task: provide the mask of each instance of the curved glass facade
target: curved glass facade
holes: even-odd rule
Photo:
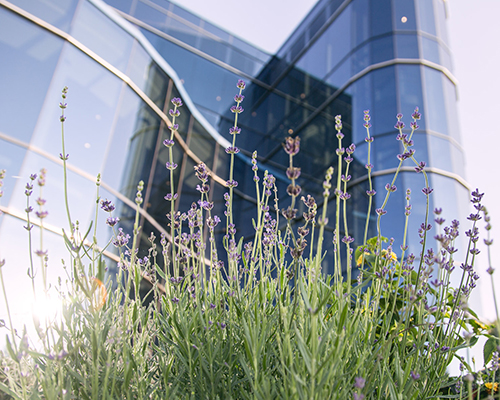
[[[468,196],[463,176],[463,157],[456,113],[455,80],[451,72],[451,57],[445,30],[445,6],[443,0],[320,0],[275,56],[267,54],[166,0],[86,0],[56,1],[0,0],[0,167],[7,170],[1,202],[0,231],[1,257],[6,259],[6,280],[17,279],[29,264],[28,255],[19,250],[26,237],[24,187],[31,174],[47,167],[48,175],[44,190],[54,242],[67,225],[63,199],[59,112],[60,90],[69,86],[65,145],[70,154],[69,197],[73,219],[86,228],[95,214],[95,180],[98,173],[103,177],[99,195],[116,203],[124,230],[131,232],[135,211],[134,196],[139,179],[145,182],[141,240],[146,244],[150,232],[166,234],[169,205],[163,198],[170,190],[167,150],[162,143],[168,133],[170,98],[180,97],[184,100],[174,152],[176,168],[174,183],[178,193],[176,208],[185,212],[199,197],[193,167],[202,160],[212,172],[211,193],[215,214],[223,215],[229,159],[224,150],[229,145],[232,116],[228,111],[240,77],[248,82],[237,144],[241,149],[235,164],[235,178],[238,182],[235,199],[237,234],[250,239],[253,230],[249,222],[255,211],[255,187],[250,159],[253,151],[257,149],[260,171],[267,169],[276,176],[281,197],[280,207],[288,206],[286,193],[288,156],[282,151],[282,143],[289,134],[301,136],[301,150],[294,163],[302,167],[301,192],[321,199],[323,175],[330,165],[336,165],[335,115],[342,115],[346,145],[357,144],[351,171],[349,233],[361,244],[367,207],[366,149],[363,110],[371,109],[372,121],[375,206],[381,206],[401,149],[395,138],[395,114],[404,113],[406,122],[416,105],[424,115],[414,139],[417,159],[426,161],[433,191],[431,208],[444,205],[447,221],[465,214]],[[391,196],[382,228],[385,236],[398,238],[402,236],[406,187],[413,189],[413,220],[410,230],[411,252],[418,243],[417,230],[425,213],[424,178],[415,174],[408,162],[396,182],[398,190]],[[64,258],[64,248],[49,245],[49,268],[56,277],[61,271],[59,259]],[[97,227],[100,244],[109,238],[109,228],[102,223]],[[332,229],[329,225],[325,243],[332,245]],[[331,260],[324,259],[324,272],[330,272]],[[15,298],[16,288],[7,290]],[[12,271],[13,265],[21,265],[20,270]]]

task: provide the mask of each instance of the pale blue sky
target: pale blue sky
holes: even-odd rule
[[[492,235],[500,231],[497,227],[500,222],[500,181],[499,174],[495,169],[495,161],[500,160],[500,121],[496,120],[500,109],[500,81],[499,77],[500,54],[499,46],[500,38],[500,0],[446,0],[449,18],[448,31],[454,58],[454,74],[459,82],[459,112],[462,140],[467,159],[467,180],[472,188],[478,187],[485,193],[484,204],[489,208],[493,224]],[[238,1],[216,0],[173,0],[178,4],[247,41],[271,53],[275,52],[316,2],[316,0],[246,0]],[[482,286],[480,291],[484,316],[493,317],[493,310],[489,278],[484,272],[487,267],[486,250],[479,255]],[[493,249],[493,264],[494,268],[500,257],[500,251],[497,244]],[[497,286],[500,290],[500,268],[496,275]],[[480,228],[485,225],[481,221]]]

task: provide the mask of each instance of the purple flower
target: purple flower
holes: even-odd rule
[[[173,302],[171,303],[178,304],[179,302],[179,298],[178,298],[174,296],[171,300]]]
[[[422,192],[426,195],[430,195],[433,191],[433,189],[429,187],[426,187],[422,189]]]
[[[235,180],[230,180],[226,181],[226,186],[230,188],[233,188],[238,186],[238,182]]]
[[[166,162],[166,168],[170,170],[174,170],[179,166],[175,163]]]
[[[367,190],[366,193],[368,196],[374,196],[376,193],[376,191],[374,190]]]
[[[121,247],[125,246],[128,242],[130,238],[130,235],[128,234],[124,234],[122,228],[119,228],[119,231],[116,237],[112,240],[112,244],[116,247]]]
[[[297,154],[300,150],[300,139],[298,136],[294,138],[290,137],[287,137],[284,144],[283,145],[286,153],[293,156]]]
[[[107,199],[105,200],[101,200],[101,207],[104,211],[109,212],[111,212],[115,210],[115,206],[112,204],[111,200],[107,200]]]
[[[240,152],[239,148],[235,147],[230,147],[232,146],[228,147],[225,150],[227,154],[236,154]]]
[[[301,168],[293,167],[289,167],[286,171],[287,177],[291,180],[299,178],[299,177],[301,174]]]
[[[355,380],[354,387],[360,389],[364,388],[365,384],[365,379],[361,377],[356,377]]]
[[[181,99],[179,98],[173,98],[171,101],[172,104],[177,107],[181,107],[183,104]]]
[[[111,227],[115,226],[119,221],[120,219],[116,217],[108,217],[106,221],[106,224]]]
[[[423,161],[422,160],[416,168],[415,166],[415,171],[418,173],[422,172],[426,165],[427,164]]]
[[[384,215],[388,212],[387,211],[381,208],[379,208],[375,210],[376,212],[379,216]]]
[[[400,130],[405,128],[405,124],[401,121],[399,121],[395,124],[394,128],[397,129],[399,129]]]
[[[164,197],[165,200],[169,201],[176,200],[178,196],[178,195],[176,192],[172,197],[172,194],[170,193],[165,196]]]
[[[246,85],[246,83],[242,80],[238,80],[237,87],[238,88],[242,90],[245,89]]]
[[[417,380],[420,379],[420,374],[414,371],[412,371],[411,370],[410,375],[413,380]]]
[[[229,129],[229,132],[231,135],[238,134],[242,131],[241,130],[239,127],[235,126],[234,126]]]
[[[174,140],[167,139],[163,141],[163,144],[167,147],[172,147],[174,144]]]
[[[245,96],[241,95],[242,94],[237,94],[236,96],[235,94],[234,100],[235,102],[240,103],[242,102]]]
[[[365,140],[365,142],[370,143],[371,143],[375,140],[374,139],[373,137],[366,137]]]
[[[240,106],[232,106],[230,109],[231,112],[238,114],[243,112],[245,110]]]
[[[301,187],[298,185],[294,185],[290,184],[287,188],[287,192],[289,195],[293,197],[297,197],[300,193],[301,191]]]
[[[47,217],[48,215],[48,211],[36,211],[35,213],[38,218],[43,219]]]
[[[490,266],[486,271],[488,274],[492,275],[494,273],[494,269]]]
[[[419,109],[420,108],[416,107],[413,114],[412,113],[412,118],[415,120],[419,120],[421,118],[421,114],[417,111],[419,111]]]
[[[366,397],[363,394],[353,393],[353,400],[362,400]]]
[[[180,112],[181,111],[177,110],[170,109],[169,111],[169,115],[172,117],[176,117],[180,116]]]

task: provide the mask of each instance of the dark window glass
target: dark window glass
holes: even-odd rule
[[[58,61],[61,50],[64,42],[35,25],[0,6],[0,52],[1,56],[0,69],[0,132],[13,136],[25,142],[30,142],[38,117]],[[29,96],[25,90],[19,88],[29,88]],[[57,107],[59,99],[54,103]],[[64,83],[58,91],[67,83]]]
[[[305,33],[298,38],[292,46],[290,52],[290,59],[293,61],[304,48],[306,42],[305,37]]]
[[[394,58],[394,43],[393,36],[389,36],[374,40],[370,42],[371,50],[371,63],[377,63],[389,60]]]
[[[425,95],[427,102],[423,112],[426,116],[427,128],[446,135],[448,134],[447,113],[446,114],[445,99],[443,89],[443,74],[439,71],[424,66],[425,91]]]
[[[396,30],[409,30],[413,31],[416,30],[416,26],[415,7],[414,0],[393,0],[394,10],[394,18]]]
[[[387,33],[392,31],[392,13],[391,0],[378,0],[375,2],[371,2],[370,22],[371,32],[370,31],[371,36],[377,36],[382,34]]]
[[[335,88],[339,88],[343,86],[352,76],[351,71],[351,60],[352,59],[348,58],[341,64],[335,68],[331,75],[327,77],[327,82]]]
[[[418,2],[419,16],[419,29],[430,34],[435,36],[436,34],[435,19],[433,3],[433,0],[421,0]]]
[[[416,35],[397,34],[395,35],[396,43],[396,54],[398,58],[419,58],[418,39]]]
[[[439,51],[439,46],[437,42],[433,40],[423,36],[419,37],[421,38],[422,48],[423,58],[427,60],[431,61],[435,63],[440,64]]]
[[[374,134],[389,132],[393,131],[396,120],[395,116],[397,113],[395,78],[395,66],[391,66],[385,68],[379,69],[372,72],[372,84],[373,88],[372,93],[372,102],[373,106],[372,115],[372,122]]]

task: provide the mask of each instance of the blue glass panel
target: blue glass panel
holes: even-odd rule
[[[178,6],[171,3],[169,9],[171,11],[176,15],[179,16],[187,21],[188,21],[195,25],[199,26],[201,23],[201,19],[195,15],[186,10],[181,7]]]
[[[146,90],[147,81],[148,73],[150,67],[153,62],[150,56],[138,42],[134,41],[130,56],[129,62],[125,73],[142,91]]]
[[[66,152],[71,154],[69,162],[94,176],[101,171],[109,133],[113,124],[117,101],[119,96],[122,81],[71,45],[65,44],[61,58],[60,67],[53,79],[45,103],[45,108],[39,119],[32,143],[54,155],[58,155],[62,151],[59,139],[60,125],[58,118],[60,111],[58,105],[60,101],[60,89],[67,85],[70,89],[67,101],[69,105],[65,112],[67,119],[65,126],[67,132],[66,139]],[[94,161],[89,164],[89,159]]]
[[[224,43],[213,39],[209,37],[200,35],[199,44],[198,48],[204,52],[214,57],[219,60],[227,63],[229,50],[228,46]]]
[[[447,45],[449,44],[447,31],[446,16],[446,10],[447,5],[445,1],[439,0],[435,0],[436,22],[437,30],[439,38],[443,40]]]
[[[394,19],[396,30],[409,30],[413,31],[416,30],[416,26],[415,7],[414,0],[393,0],[394,12]]]
[[[158,29],[163,30],[167,19],[167,15],[159,10],[141,2],[138,2],[134,10],[133,16],[138,19]]]
[[[105,60],[121,71],[125,71],[134,39],[108,18],[101,12],[88,2],[83,2],[76,15],[71,28],[71,35],[81,42]]]
[[[459,176],[464,177],[466,176],[465,167],[465,157],[463,149],[459,148],[453,144],[451,146],[452,159],[453,163],[453,172],[458,174]]]
[[[371,63],[377,63],[393,59],[394,57],[394,43],[393,36],[384,37],[370,41],[371,51]]]
[[[353,36],[352,41],[352,46],[355,47],[363,42],[368,39],[370,26],[369,21],[369,12],[366,11],[369,9],[369,0],[358,0],[353,2],[352,1],[352,5],[351,20],[352,28],[351,28]]]
[[[419,58],[418,39],[416,35],[408,35],[399,34],[395,35],[396,41],[396,54],[398,58]]]
[[[367,135],[364,125],[364,110],[371,110],[372,106],[372,90],[371,73],[363,77],[350,86],[350,92],[352,95],[352,125],[353,143],[363,143],[364,139]]]
[[[200,35],[198,31],[191,27],[189,27],[183,23],[172,17],[168,17],[166,24],[164,29],[162,29],[164,32],[180,40],[185,43],[194,47],[197,47],[198,39]],[[170,58],[165,58],[169,61],[170,61]]]
[[[435,135],[428,135],[429,151],[430,154],[429,165],[446,171],[453,172],[452,169],[453,163],[452,165],[451,143],[446,139],[434,136]]]
[[[36,1],[30,0],[13,0],[12,3],[32,14],[66,32],[69,30],[72,19],[79,0],[68,0],[63,2],[56,0],[40,0]]]
[[[211,34],[216,36],[226,42],[230,41],[230,35],[229,33],[214,25],[206,21],[201,21],[200,27]]]
[[[438,64],[440,64],[439,51],[439,46],[437,42],[431,39],[421,36],[422,50],[423,58]]]
[[[137,95],[129,87],[124,85],[120,94],[120,98],[117,107],[116,120],[113,126],[108,140],[105,158],[101,174],[102,180],[116,190],[120,190],[120,183],[124,180],[123,172],[128,161],[124,156],[127,152],[131,138],[135,132],[134,127],[136,124],[136,119],[140,116],[139,111],[139,107],[144,105]]]
[[[26,149],[3,140],[0,140],[0,170],[5,169],[6,173],[5,177],[3,180],[3,185],[0,189],[4,193],[0,198],[0,204],[4,205],[8,205],[12,194],[20,178],[20,172],[23,161],[26,154]],[[28,176],[26,176],[24,180],[28,180]],[[21,185],[27,183],[23,181]],[[19,186],[15,189],[19,190]]]
[[[373,131],[375,135],[381,133],[390,132],[394,131],[394,125],[396,121],[395,115],[397,114],[397,109],[395,80],[395,67],[393,66],[372,71],[372,83],[373,87],[372,94],[372,102],[373,106],[372,115],[372,119]]]
[[[399,111],[403,114],[406,125],[410,127],[411,116],[416,106],[422,109],[424,104],[422,92],[421,69],[419,65],[398,65],[397,69],[400,97],[400,103],[401,103]],[[418,123],[421,127],[425,126],[425,121],[426,115],[422,114],[422,118]]]
[[[370,36],[377,36],[382,34],[387,33],[392,31],[392,13],[391,0],[378,0],[375,2],[371,2],[370,13]]]
[[[351,77],[351,58],[347,59],[341,64],[335,68],[331,75],[327,77],[327,83],[331,85],[335,88],[339,88],[346,84]]]
[[[41,28],[14,14],[0,6],[0,52],[2,60],[0,64],[0,132],[13,136],[26,142],[30,141],[48,88],[64,42]]]
[[[449,52],[443,47],[445,46],[440,45],[439,48],[439,52],[440,56],[441,64],[445,67],[451,72],[453,72],[453,65],[452,58]]]
[[[379,137],[375,137],[375,138],[372,144],[372,153],[371,157],[374,170],[377,171],[396,167],[400,164],[396,156],[403,151],[400,141],[396,140],[396,133]]]
[[[370,65],[370,43],[368,42],[361,47],[356,50],[350,57],[351,63],[351,75],[355,75],[357,73],[361,71]]]
[[[107,4],[111,6],[128,14],[130,13],[131,7],[133,0],[104,0]]]
[[[352,7],[350,4],[335,20],[314,44],[308,50],[297,63],[297,67],[319,78],[323,78],[334,67],[347,55],[351,48],[351,33],[350,24]],[[344,40],[337,40],[340,36]]]
[[[457,98],[456,87],[449,79],[445,78],[443,79],[446,101],[446,106],[448,119],[449,133],[451,137],[453,137],[459,144],[462,141],[461,136],[459,120],[457,109]]]
[[[420,0],[418,3],[419,15],[418,13],[419,19],[419,29],[432,35],[436,35],[435,17],[434,13],[433,0]]]
[[[427,103],[423,113],[427,114],[427,128],[447,135],[448,131],[447,116],[445,104],[445,99],[443,89],[443,81],[444,75],[439,71],[430,68],[424,67],[424,75],[426,91],[425,92],[425,96],[427,100]]]

